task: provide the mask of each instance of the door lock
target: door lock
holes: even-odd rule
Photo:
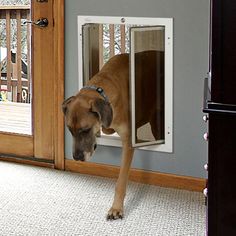
[[[23,24],[29,24],[27,23],[32,24],[38,26],[42,28],[49,26],[48,25],[48,19],[46,18],[41,18],[36,21],[35,22],[33,21],[27,20],[29,21],[24,21]]]

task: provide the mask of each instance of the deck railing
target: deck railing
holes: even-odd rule
[[[30,20],[30,6],[0,6],[0,69],[1,73],[0,84],[0,96],[4,93],[8,101],[21,102],[30,102],[31,90],[31,74],[30,63],[31,59],[30,48],[30,44],[31,33],[29,24],[24,24],[25,20]],[[128,52],[128,48],[127,29],[125,25],[101,24],[99,28],[99,67],[100,69],[107,60],[117,54]]]
[[[100,69],[107,60],[117,54],[126,53],[124,52],[129,52],[128,32],[128,28],[125,25],[121,24],[101,24],[99,27],[99,67]]]
[[[22,6],[0,6],[0,63],[1,78],[0,79],[0,94],[2,98],[4,92],[8,101],[21,102],[30,102],[30,89],[31,85],[30,66],[30,40],[31,36],[30,27],[28,24],[24,24],[24,20],[25,21],[30,19],[30,6]]]

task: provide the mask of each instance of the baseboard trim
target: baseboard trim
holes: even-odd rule
[[[206,180],[202,178],[198,178],[192,177],[169,174],[164,173],[147,171],[138,169],[131,169],[129,179],[132,181],[136,182],[165,187],[181,189],[192,191],[202,192],[206,185]],[[77,162],[73,160],[65,159],[65,170],[79,173],[112,178],[117,178],[119,171],[119,167],[115,166],[88,162]]]
[[[24,157],[16,157],[16,156],[0,154],[0,161],[12,162],[22,164],[37,166],[41,167],[54,168],[54,163],[52,161],[48,161],[43,159],[30,158]]]

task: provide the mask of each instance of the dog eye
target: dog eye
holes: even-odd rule
[[[86,129],[82,129],[81,132],[86,133],[87,133],[92,129],[90,128],[84,128]]]
[[[75,134],[76,132],[76,135],[85,134],[90,132],[91,128],[78,128],[80,129],[76,130]]]

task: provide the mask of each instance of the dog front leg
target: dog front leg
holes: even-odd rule
[[[123,143],[122,157],[121,166],[118,179],[116,184],[114,200],[111,208],[108,213],[107,218],[108,220],[112,220],[120,218],[123,218],[123,205],[126,192],[126,189],[128,180],[129,172],[131,164],[134,151],[134,149]]]

